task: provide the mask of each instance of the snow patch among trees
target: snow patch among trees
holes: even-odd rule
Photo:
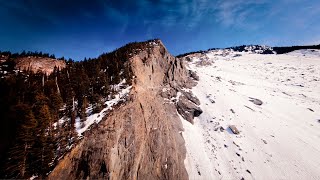
[[[128,95],[132,86],[128,86],[126,87],[124,86],[125,82],[125,80],[122,81],[122,82],[114,87],[119,93],[115,95],[113,99],[105,101],[105,103],[103,103],[107,106],[104,108],[98,113],[91,114],[92,112],[92,106],[89,107],[87,112],[88,112],[89,115],[88,116],[84,122],[81,122],[80,116],[76,118],[76,122],[75,124],[76,130],[79,136],[81,136],[83,133],[84,132],[89,129],[92,124],[97,123],[97,124],[107,115],[108,111],[112,110],[114,105],[117,105],[119,102],[124,101],[125,101],[125,99]]]

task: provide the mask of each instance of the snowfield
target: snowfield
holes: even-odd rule
[[[203,113],[194,120],[194,126],[181,118],[185,129],[183,136],[186,142],[187,154],[185,163],[190,179],[287,179],[320,179],[320,50],[301,50],[281,55],[272,54],[268,55],[240,52],[216,50],[208,52],[205,57],[194,57],[189,64],[190,69],[197,72],[200,78],[198,85],[191,90],[200,100]],[[241,133],[235,134],[228,128],[233,124]],[[253,104],[253,99],[258,99],[262,101],[262,105]]]

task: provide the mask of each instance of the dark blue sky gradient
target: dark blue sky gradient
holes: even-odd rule
[[[218,47],[226,47],[245,44],[264,44],[273,46],[290,45],[320,44],[320,0],[280,0],[276,1],[264,0],[137,0],[133,1],[107,0],[54,0],[50,1],[42,0],[0,0],[0,51],[9,50],[15,52],[26,50],[54,53],[58,57],[64,56],[79,60],[85,57],[95,57],[102,53],[111,51],[129,42],[136,41],[142,41],[159,37],[173,55],[197,50]]]

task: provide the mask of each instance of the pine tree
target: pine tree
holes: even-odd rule
[[[59,111],[63,105],[63,100],[61,96],[59,96],[61,95],[57,93],[53,93],[49,96],[50,98],[50,107],[52,114],[53,119],[54,121],[59,119],[60,118],[59,113]]]
[[[81,106],[79,114],[80,118],[81,122],[80,120],[81,125],[81,129],[84,125],[84,121],[88,120],[87,119],[86,109],[87,107],[86,103],[87,105],[86,101],[85,103],[86,99],[84,96],[82,103],[82,106]]]
[[[53,132],[53,120],[48,103],[49,105],[49,99],[42,93],[40,93],[36,95],[36,102],[34,106],[37,113],[36,114],[36,118],[38,122],[38,126],[36,128],[37,133],[37,137],[34,145],[33,148],[35,156],[32,160],[31,163],[33,164],[34,170],[34,171],[39,173],[41,175],[45,176],[45,174],[50,168],[50,163],[52,163],[54,159],[55,147],[54,137]]]

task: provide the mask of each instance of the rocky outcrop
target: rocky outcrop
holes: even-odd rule
[[[188,99],[184,96],[182,96],[179,99],[178,103],[177,101],[177,109],[179,113],[182,117],[188,121],[193,124],[194,123],[193,118],[199,116],[202,112],[202,110]]]
[[[249,101],[253,102],[255,105],[261,106],[263,103],[260,99],[248,97],[251,99]]]
[[[190,77],[197,81],[199,81],[199,76],[194,72],[190,70],[189,69],[189,73]]]
[[[29,70],[35,72],[33,73],[38,73],[36,72],[40,71],[47,74],[47,75],[52,73],[53,72],[55,67],[60,69],[60,70],[66,67],[66,62],[63,60],[51,59],[53,58],[37,57],[30,56],[28,57],[22,57],[15,59],[15,63],[16,63],[15,69],[25,70]]]
[[[50,179],[148,179],[187,179],[188,175],[184,166],[184,162],[186,151],[183,138],[181,132],[183,128],[181,121],[177,113],[177,103],[168,102],[166,99],[179,99],[175,97],[184,93],[180,90],[184,87],[189,87],[195,84],[185,67],[182,61],[170,55],[160,40],[156,40],[149,46],[134,56],[129,60],[134,74],[133,87],[130,94],[129,100],[116,109],[103,120],[96,129],[87,134],[83,139],[69,154],[64,157],[48,177]],[[181,96],[187,100],[179,100],[180,104],[188,102],[185,106],[190,109],[198,107],[188,104],[192,103],[187,97],[193,98],[193,101],[197,102],[193,96],[191,94]]]
[[[239,134],[240,132],[236,127],[235,125],[230,125],[229,127],[232,133],[235,134]]]

